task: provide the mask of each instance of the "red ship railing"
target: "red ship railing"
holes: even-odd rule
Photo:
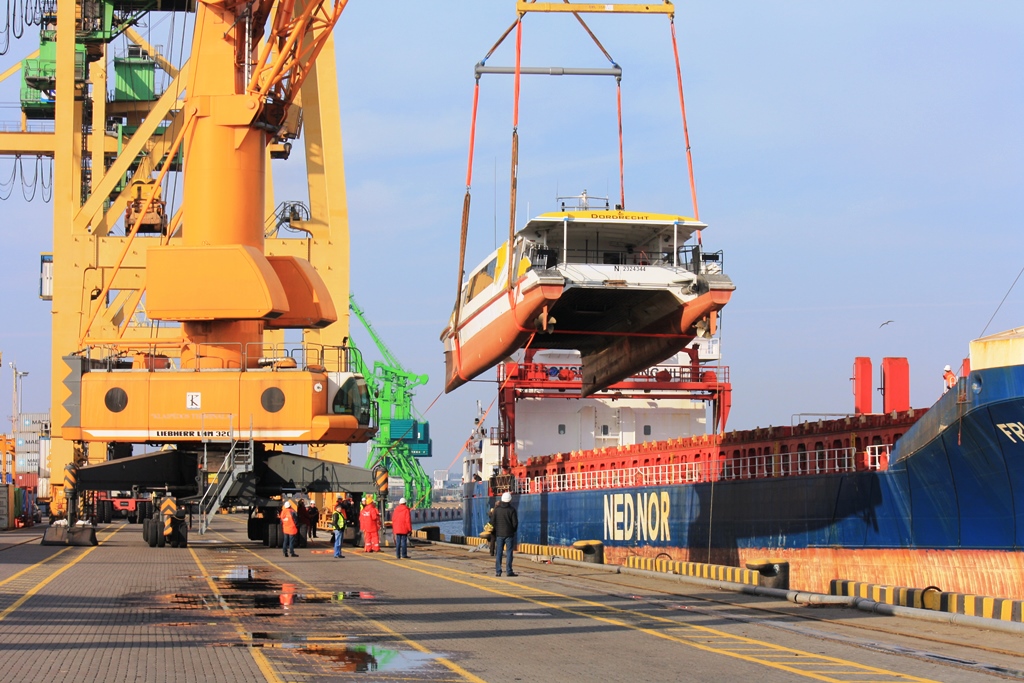
[[[857,471],[857,454],[854,448],[834,448],[806,451],[806,459],[801,458],[792,463],[778,454],[723,458],[716,460],[550,474],[529,478],[516,478],[510,490],[520,493],[539,493],[705,483],[713,481],[762,479]],[[865,469],[875,471],[886,470],[892,445],[872,445],[866,449]]]

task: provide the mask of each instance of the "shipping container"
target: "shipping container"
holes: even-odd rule
[[[38,452],[39,448],[39,444],[41,436],[39,432],[29,432],[19,431],[14,433],[16,453],[29,452]]]
[[[49,461],[51,441],[50,437],[45,436],[40,438],[39,453],[39,462],[38,473],[40,478],[50,478],[50,466]]]
[[[0,485],[0,530],[6,530],[11,528],[12,526],[14,496],[12,495],[13,487],[6,484]]]
[[[20,471],[16,474],[15,481],[16,486],[23,489],[35,491],[38,481],[38,475],[35,471],[22,473]]]
[[[50,417],[49,413],[19,413],[19,424],[18,431],[31,432],[49,432],[50,426]]]
[[[27,453],[23,454],[19,453],[16,462],[15,471],[19,474],[30,474],[34,476],[38,476],[39,464],[39,457],[38,453]]]

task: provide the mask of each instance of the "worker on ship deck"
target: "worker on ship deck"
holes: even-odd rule
[[[951,370],[951,366],[945,364],[943,376],[944,388],[943,392],[944,394],[957,385],[957,377]]]

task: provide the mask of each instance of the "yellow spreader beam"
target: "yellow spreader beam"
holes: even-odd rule
[[[517,0],[517,11],[522,14],[530,12],[591,13],[637,13],[674,15],[674,5],[667,0],[662,3],[585,3],[563,2],[531,2],[527,0]]]

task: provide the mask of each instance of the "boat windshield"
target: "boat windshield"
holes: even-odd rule
[[[650,266],[674,266],[694,272],[707,272],[706,264],[717,262],[720,273],[722,252],[705,252],[691,237],[696,231],[696,225],[681,225],[672,222],[614,221],[574,221],[533,221],[520,234],[525,243],[524,254],[534,269],[553,268],[562,264]]]

